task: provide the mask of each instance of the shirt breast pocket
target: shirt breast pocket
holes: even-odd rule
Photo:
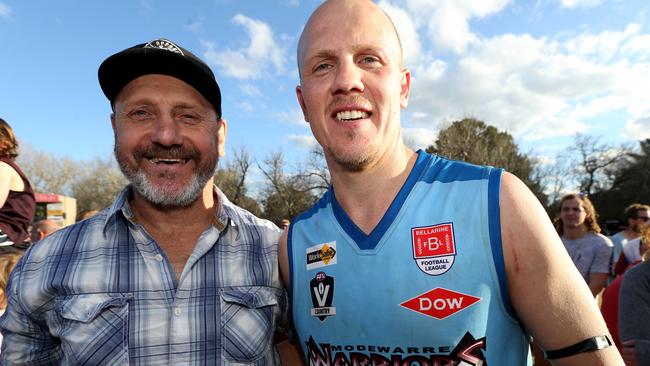
[[[62,349],[66,359],[65,364],[103,365],[128,364],[128,300],[132,297],[127,294],[85,294],[62,297],[56,300],[55,309],[61,322],[60,330],[58,335],[61,341]]]
[[[220,294],[221,300],[222,356],[226,361],[252,365],[271,351],[275,321],[279,311],[278,300],[281,290],[275,288],[260,286],[242,286],[222,289]]]

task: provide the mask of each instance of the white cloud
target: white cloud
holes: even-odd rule
[[[561,6],[562,8],[566,8],[571,9],[580,7],[584,8],[593,7],[600,5],[602,2],[602,0],[560,0]]]
[[[645,139],[650,138],[650,116],[646,116],[635,120],[628,121],[623,129],[623,133],[626,138],[633,140],[641,140]]]
[[[538,38],[525,34],[507,34],[486,38],[478,38],[466,53],[454,60],[421,62],[413,68],[412,89],[409,111],[413,127],[432,127],[451,119],[473,116],[528,140],[587,132],[590,120],[608,113],[621,112],[635,118],[650,115],[650,106],[647,102],[647,87],[650,83],[650,53],[642,47],[644,41],[650,38],[648,34],[642,34],[639,25],[632,24],[619,31],[608,31],[594,34],[587,31],[562,38]]]
[[[2,2],[0,2],[0,17],[2,17],[9,18],[13,13],[12,9],[9,6]]]
[[[254,85],[249,83],[244,83],[239,86],[241,92],[245,95],[251,97],[263,97],[263,95],[257,86]]]
[[[426,27],[429,38],[435,48],[441,50],[450,50],[457,54],[463,54],[471,44],[477,40],[478,36],[471,31],[469,21],[475,18],[481,19],[502,11],[512,0],[485,0],[481,1],[471,0],[393,0],[394,6],[402,6],[408,10],[417,27]]]
[[[414,128],[404,127],[402,130],[403,137],[406,144],[411,147],[415,149],[424,149],[434,143],[438,135],[439,131],[426,128]]]
[[[315,139],[312,135],[295,135],[291,134],[293,135],[288,135],[288,140],[296,146],[303,149],[308,150],[312,150],[313,147],[317,146],[317,142]]]
[[[291,109],[293,110],[277,113],[276,112],[276,116],[278,120],[294,125],[304,127],[308,127],[308,123],[304,119],[303,113],[300,108]]]
[[[216,51],[214,43],[204,41],[203,44],[206,48],[205,57],[209,62],[216,65],[225,75],[239,79],[258,79],[266,75],[270,72],[271,64],[277,74],[284,72],[284,66],[287,61],[285,55],[287,46],[283,46],[275,41],[272,29],[267,23],[247,17],[241,14],[237,14],[232,18],[232,22],[236,25],[243,26],[248,33],[250,41],[247,46],[239,49],[227,49],[222,52]]]
[[[399,7],[391,4],[384,0],[381,0],[378,5],[388,14],[395,25],[399,35],[403,50],[404,65],[408,66],[418,61],[421,56],[421,46],[417,32],[416,26],[413,22],[413,20],[406,11]]]

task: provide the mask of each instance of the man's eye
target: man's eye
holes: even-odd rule
[[[177,116],[177,120],[187,124],[194,124],[198,123],[202,120],[201,116],[195,113],[182,113]]]
[[[127,115],[129,118],[134,120],[141,121],[148,120],[154,118],[154,114],[151,112],[145,109],[137,109],[129,112]]]
[[[329,69],[332,67],[330,64],[326,63],[320,63],[315,66],[314,69],[315,72],[322,71]]]
[[[380,62],[378,61],[380,60],[376,57],[372,56],[364,56],[363,58],[362,56],[361,62],[365,64],[372,64]]]

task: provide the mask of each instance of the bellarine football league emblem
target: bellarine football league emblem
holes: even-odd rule
[[[445,273],[452,267],[456,255],[456,251],[453,228],[453,223],[444,223],[438,225],[423,227],[412,228],[412,241],[414,258],[419,268],[427,274],[437,276]]]

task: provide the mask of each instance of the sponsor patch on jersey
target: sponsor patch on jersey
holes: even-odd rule
[[[481,298],[466,294],[438,287],[408,300],[399,305],[413,311],[441,320],[459,312],[477,303]]]
[[[311,296],[313,307],[311,310],[311,315],[318,318],[322,323],[329,316],[336,315],[336,308],[332,306],[334,293],[334,278],[325,274],[324,272],[318,272],[314,278],[310,282]]]
[[[337,264],[337,260],[336,241],[330,242],[309,247],[306,250],[307,270],[310,270],[327,266]]]
[[[419,268],[427,274],[436,276],[446,273],[453,265],[456,254],[456,247],[454,238],[453,223],[444,223],[431,226],[412,228],[412,241],[414,258]]]
[[[358,343],[352,344],[340,344],[330,343],[323,340],[317,341],[310,335],[308,339],[303,341],[307,349],[307,364],[312,365],[418,365],[434,366],[439,365],[488,366],[485,353],[487,346],[485,337],[477,339],[469,332],[465,333],[453,349],[449,346],[423,346],[407,345],[369,344]]]

